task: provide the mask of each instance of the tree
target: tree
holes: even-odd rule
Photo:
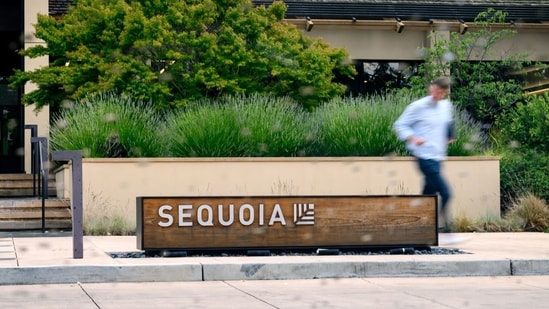
[[[455,32],[451,33],[449,39],[440,38],[433,34],[429,37],[433,42],[433,47],[424,50],[425,54],[425,62],[420,66],[421,80],[418,84],[424,89],[424,79],[430,80],[439,74],[449,74],[453,81],[451,96],[453,102],[470,113],[475,120],[490,126],[504,110],[523,98],[522,83],[519,75],[510,75],[510,71],[517,71],[532,63],[526,59],[526,55],[520,54],[509,55],[505,54],[500,55],[497,61],[488,61],[497,57],[492,54],[494,45],[502,40],[511,38],[516,34],[516,30],[510,24],[505,22],[507,16],[505,12],[492,9],[486,11],[479,13],[475,19],[473,25],[477,30],[468,32],[462,35]]]
[[[46,105],[57,106],[65,100],[82,98],[89,93],[111,91],[128,94],[139,100],[150,100],[162,107],[182,106],[189,100],[207,97],[216,97],[227,94],[256,93],[275,95],[289,95],[310,109],[330,98],[344,93],[346,86],[333,82],[334,74],[352,76],[355,70],[347,59],[347,52],[343,49],[333,49],[322,41],[305,37],[295,26],[282,22],[287,8],[282,2],[276,1],[268,7],[254,7],[250,0],[77,0],[61,20],[40,14],[36,26],[36,36],[45,41],[46,45],[27,48],[22,54],[31,57],[50,56],[50,65],[33,71],[17,71],[11,79],[11,86],[19,87],[30,81],[38,85],[38,89],[24,95],[23,100],[26,104],[36,103],[38,108]]]

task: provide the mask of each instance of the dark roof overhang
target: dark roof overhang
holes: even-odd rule
[[[366,1],[362,0],[350,1],[291,1],[283,1],[287,6],[286,19],[297,19],[307,17],[314,19],[351,20],[353,17],[358,20],[374,20],[392,18],[399,18],[403,20],[421,21],[438,20],[457,20],[461,19],[470,23],[479,13],[491,8],[503,11],[508,14],[507,18],[509,22],[526,23],[536,23],[549,21],[549,5],[548,1],[457,1]],[[253,0],[254,4],[268,6],[274,2],[271,0]]]
[[[315,19],[350,20],[354,17],[358,20],[380,20],[390,18],[399,18],[403,20],[419,21],[440,20],[456,20],[461,19],[467,22],[472,21],[479,13],[491,8],[503,11],[508,13],[508,21],[520,23],[537,23],[549,21],[549,1],[531,0],[517,0],[513,1],[493,0],[434,1],[418,0],[413,1],[409,0],[392,1],[388,0],[308,0],[296,1],[288,0],[284,1],[288,7],[286,14],[286,19],[296,19],[308,17]],[[49,0],[49,15],[61,15],[67,12],[68,7],[73,4],[73,0]],[[253,0],[254,5],[271,5],[274,0]]]

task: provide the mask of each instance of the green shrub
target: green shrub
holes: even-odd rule
[[[502,116],[498,121],[498,127],[501,133],[502,142],[506,144],[514,144],[523,148],[534,149],[547,153],[549,153],[549,121],[549,94],[539,96],[532,96],[528,97],[525,103],[519,103],[516,107],[511,109]]]
[[[549,174],[547,171],[549,164],[549,155],[530,149],[515,149],[510,148],[500,151],[500,186],[503,211],[508,208],[510,203],[522,195],[529,193],[533,194],[544,200],[549,200]]]
[[[200,102],[193,107],[186,110],[175,112],[169,119],[166,134],[170,140],[172,154],[177,157],[281,157],[305,155],[307,146],[312,140],[312,132],[306,118],[307,114],[303,109],[289,98],[278,98],[256,95],[246,97],[242,96],[228,96],[213,103],[206,101]]]
[[[547,170],[549,163],[549,123],[549,95],[545,94],[541,96],[529,96],[524,103],[519,103],[499,118],[497,122],[495,140],[500,161],[500,179],[502,210],[507,211],[517,199],[528,194],[532,194],[544,200],[549,200],[549,174]]]
[[[89,95],[84,99],[66,105],[57,116],[53,118],[54,124],[50,129],[51,143],[52,150],[83,150],[83,157],[151,157],[162,156],[166,154],[165,142],[160,134],[164,121],[154,108],[149,104],[135,101],[127,96],[105,93]]]

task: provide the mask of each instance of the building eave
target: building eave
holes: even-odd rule
[[[399,18],[403,20],[422,21],[427,21],[436,19],[449,20],[461,19],[467,22],[473,21],[478,14],[491,8],[506,12],[508,21],[520,23],[537,23],[549,20],[549,1],[520,1],[516,2],[506,1],[461,1],[457,2],[443,1],[363,1],[356,0],[352,1],[292,1],[283,1],[287,6],[286,19],[299,19],[307,16],[314,19],[343,20],[351,20],[353,17],[358,20],[371,20],[391,18]],[[274,1],[270,0],[253,0],[254,4],[269,6]]]
[[[342,28],[349,29],[388,30],[393,30],[396,25],[395,19],[371,20],[343,19],[317,19],[309,18],[315,27],[328,27],[332,29]],[[428,21],[408,20],[401,20],[407,30],[419,30],[423,31],[430,30],[443,30],[457,32],[459,31],[461,22],[457,20],[443,20],[437,19]],[[491,24],[490,28],[494,30],[503,29],[510,29],[534,31],[549,31],[549,23],[514,23],[507,23]],[[305,28],[306,18],[285,19],[284,21],[300,28]],[[474,31],[482,27],[473,24],[467,24],[469,30]]]
[[[307,17],[318,20],[351,20],[354,16],[355,20],[378,20],[399,18],[408,21],[453,20],[461,19],[470,23],[479,13],[491,8],[503,11],[508,14],[507,18],[509,22],[520,23],[524,24],[529,23],[535,24],[549,21],[549,1],[531,0],[517,0],[513,1],[495,0],[467,0],[455,1],[443,0],[439,1],[425,0],[337,0],[288,0],[283,2],[288,6],[285,19],[301,19]],[[56,16],[65,14],[73,3],[73,0],[49,0],[49,15]],[[253,0],[253,4],[269,6],[273,0]]]

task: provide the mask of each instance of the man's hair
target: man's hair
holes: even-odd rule
[[[431,81],[430,85],[435,85],[442,89],[447,90],[450,88],[450,83],[451,85],[450,78],[442,76],[444,77],[439,77]]]

